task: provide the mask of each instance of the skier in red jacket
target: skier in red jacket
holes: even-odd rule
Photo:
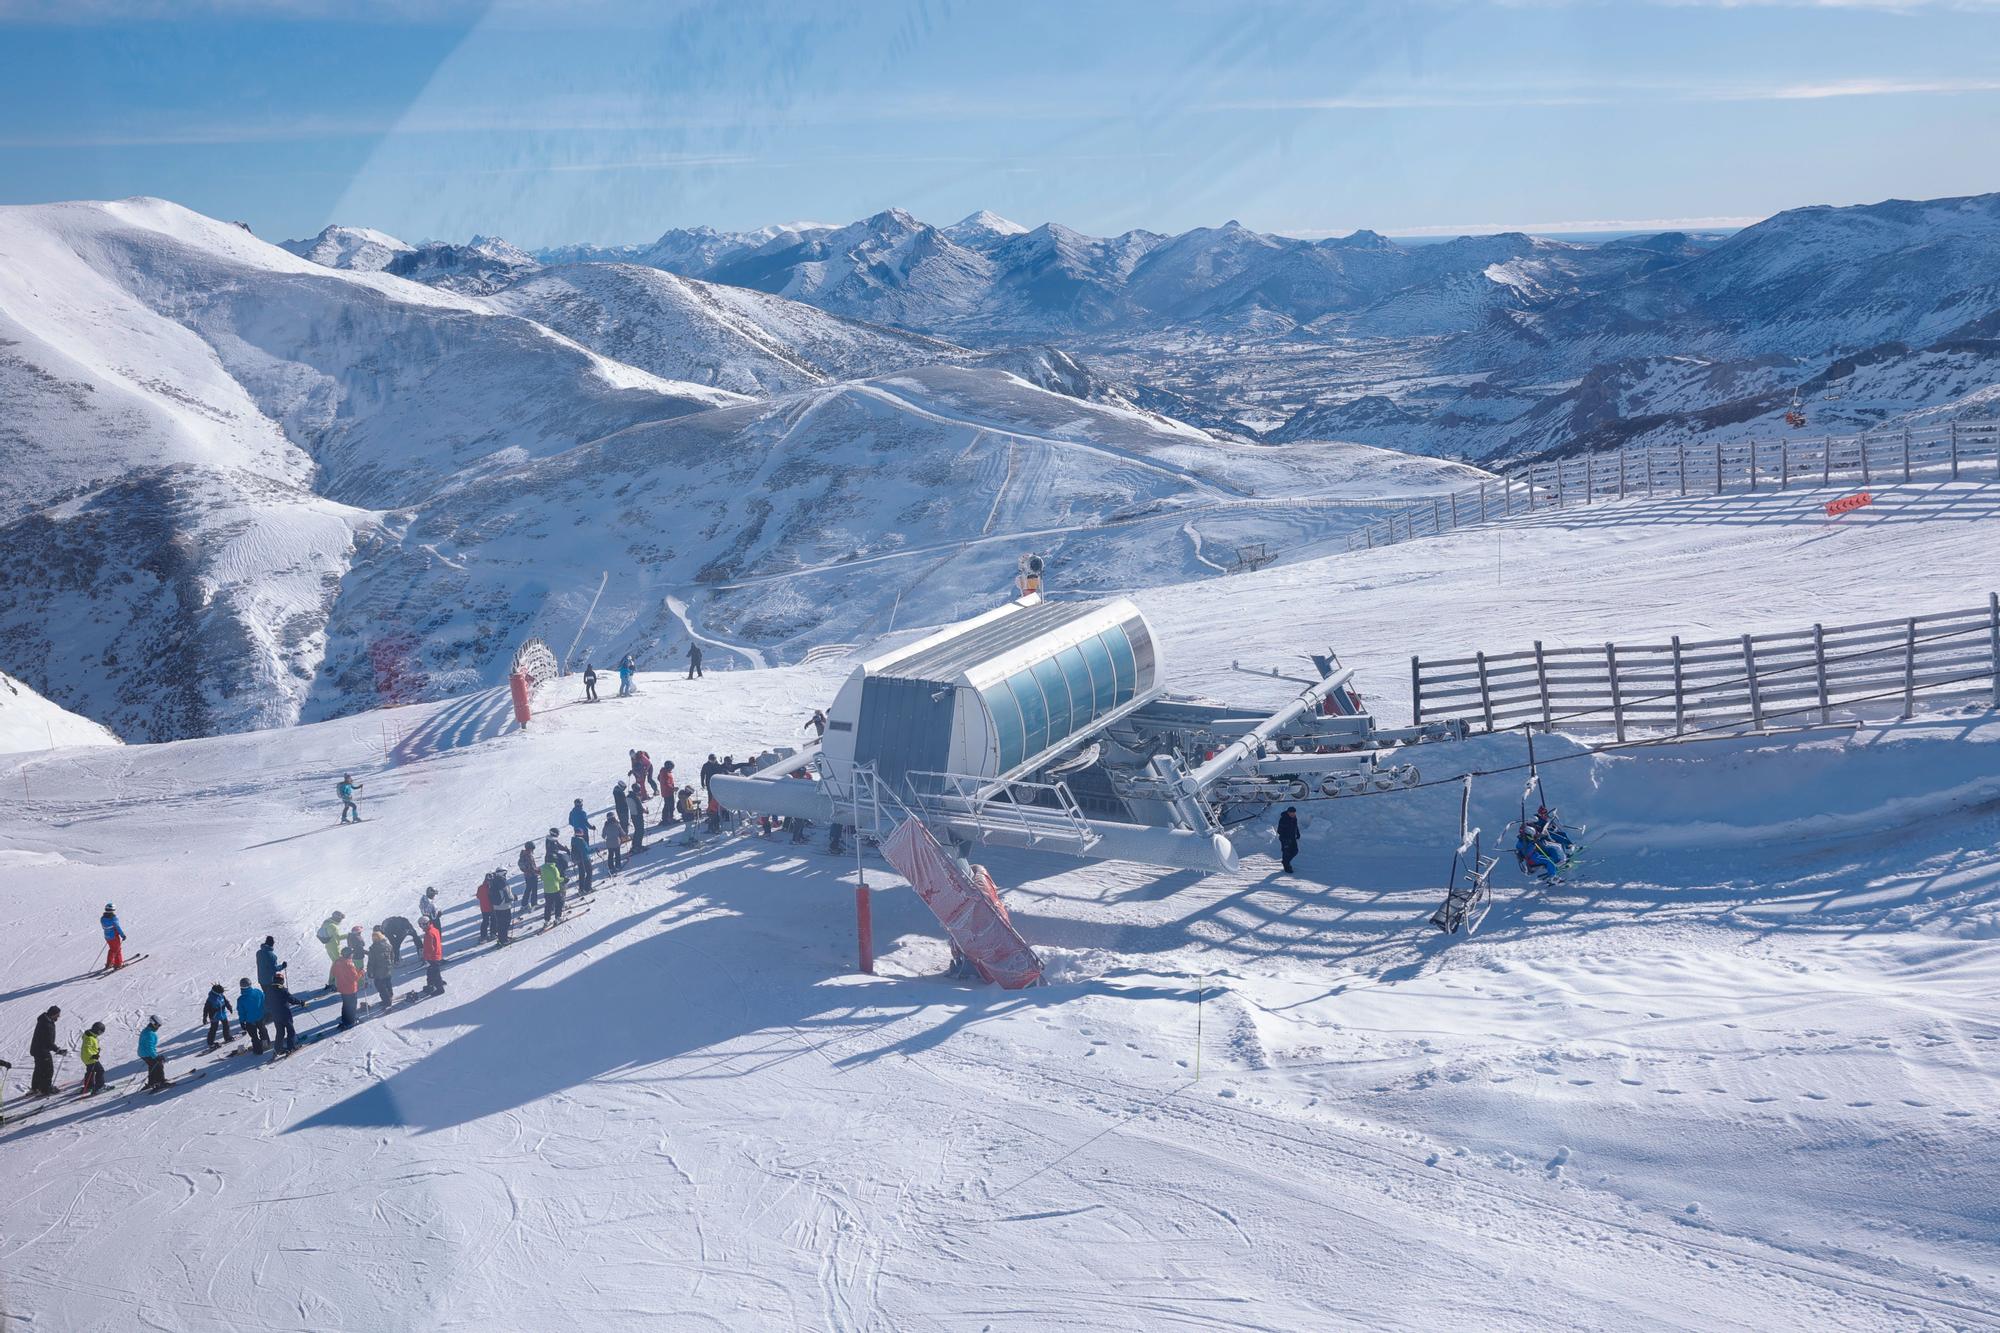
[[[443,955],[442,935],[435,917],[426,919],[422,934],[420,949],[426,964],[426,982],[424,993],[428,995],[443,994],[445,987],[441,967]]]

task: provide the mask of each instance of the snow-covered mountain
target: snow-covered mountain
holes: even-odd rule
[[[895,209],[851,225],[737,233],[691,228],[618,253],[620,259],[786,296],[845,316],[882,322],[986,348],[1053,341],[1132,400],[1234,433],[1268,432],[1272,439],[1356,438],[1424,452],[1505,455],[1615,436],[1680,431],[1684,437],[1764,414],[1754,401],[1730,396],[1752,368],[1790,390],[1829,373],[1836,362],[1888,343],[1924,349],[2000,309],[2000,194],[1968,198],[1790,210],[1731,237],[1673,232],[1587,244],[1512,233],[1403,245],[1368,230],[1316,241],[1260,233],[1234,222],[1171,236],[1142,231],[1097,238],[1051,222],[1028,230],[986,211],[939,229]],[[1690,359],[1730,369],[1678,381],[1676,392],[1643,409],[1650,392],[1606,396],[1600,387],[1638,362]],[[1907,408],[1928,411],[1950,400],[1919,394]],[[1604,414],[1614,398],[1640,415]]]
[[[54,700],[138,740],[295,721],[322,663],[326,626],[357,544],[398,528],[401,512],[490,468],[556,452],[639,423],[739,401],[734,394],[663,379],[599,356],[535,323],[452,294],[383,274],[328,269],[170,203],[141,199],[0,209],[0,564],[0,663]]]
[[[279,242],[280,247],[300,257],[325,267],[367,271],[382,271],[400,256],[410,252],[416,248],[383,232],[367,228],[330,224],[312,239]]]
[[[583,263],[538,269],[492,295],[494,307],[530,318],[605,355],[662,376],[755,395],[784,392],[835,379],[854,378],[933,361],[960,359],[970,354],[940,340],[840,318],[808,305],[748,289],[707,283],[638,264]]]
[[[629,265],[533,266],[491,296],[467,295],[382,272],[327,268],[169,203],[134,200],[0,210],[0,392],[14,408],[0,423],[0,662],[58,703],[143,740],[284,724],[496,680],[525,634],[570,639],[602,580],[587,651],[657,655],[703,631],[743,645],[745,657],[785,656],[902,615],[944,620],[1003,585],[1021,548],[1040,548],[1076,587],[1110,587],[1225,568],[1250,541],[1298,552],[1381,512],[1372,501],[1462,482],[1469,470],[1342,445],[1281,449],[1213,437],[1147,407],[1054,348],[976,354],[917,335],[854,323],[789,300]]]
[[[396,256],[384,267],[387,272],[461,294],[483,294],[496,291],[540,267],[536,258],[500,238],[477,236],[464,245],[432,241]]]

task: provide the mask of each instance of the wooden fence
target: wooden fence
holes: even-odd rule
[[[1709,640],[1546,649],[1537,641],[1531,651],[1411,662],[1414,722],[1462,717],[1475,729],[1493,731],[1533,724],[1544,729],[1610,727],[1622,741],[1630,728],[1674,733],[1741,722],[1756,729],[1898,710],[1907,718],[1923,703],[1979,702],[2000,710],[2000,592],[1981,607],[1851,625]]]
[[[1361,549],[1450,532],[1462,527],[1617,499],[1831,486],[1837,482],[1861,488],[1919,477],[2000,479],[2000,422],[1961,423],[1953,421],[1933,426],[1842,436],[1798,437],[1725,443],[1713,441],[1610,450],[1542,463],[1449,495],[1407,501],[1387,516],[1349,534],[1346,549]]]

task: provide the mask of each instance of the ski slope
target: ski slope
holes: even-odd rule
[[[854,974],[853,861],[754,837],[651,848],[571,922],[498,951],[473,945],[472,885],[582,798],[597,811],[634,744],[690,773],[705,756],[792,740],[850,666],[641,675],[639,696],[587,706],[557,684],[529,729],[491,728],[492,694],[214,739],[0,757],[0,862],[34,887],[0,901],[10,1119],[34,1014],[61,1003],[63,1037],[106,1020],[112,1096],[0,1126],[0,1310],[28,1327],[447,1329],[571,1325],[610,1328],[1976,1328],[2000,1326],[1999,1107],[2000,723],[1980,712],[1835,732],[1587,755],[1560,737],[1541,750],[1552,795],[1591,832],[1589,867],[1570,885],[1529,886],[1503,866],[1498,905],[1476,936],[1447,940],[1427,930],[1456,832],[1456,787],[1308,805],[1300,876],[1278,877],[1268,823],[1239,830],[1242,869],[1213,877],[1006,853],[987,858],[1052,984],[1016,994],[945,981],[941,932],[907,890],[871,860],[879,975]],[[1786,514],[1809,497],[1761,497],[1677,517],[1633,503],[1497,534],[1517,573],[1493,583],[1488,532],[1144,592],[1172,681],[1276,700],[1295,687],[1231,672],[1334,644],[1392,723],[1408,652],[1679,627],[1751,628],[1965,601],[2000,562],[1991,489],[1971,488],[1829,534]],[[408,915],[427,884],[448,901],[448,992],[274,1065],[238,1058],[161,1096],[127,1095],[137,1024],[160,1012],[175,1074],[202,1064],[192,1020],[209,981],[236,982],[267,931],[309,990],[323,915]],[[1427,779],[1519,762],[1516,737],[1419,751]],[[107,897],[147,961],[91,979]],[[1480,782],[1473,817],[1494,832],[1514,813],[1517,777]],[[332,781],[350,769],[363,783],[364,825],[335,827]]]

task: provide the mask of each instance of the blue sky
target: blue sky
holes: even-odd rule
[[[1051,219],[1101,234],[1138,226],[1170,231],[1236,218],[1256,228],[1316,236],[1367,227],[1398,234],[1524,227],[1553,231],[1752,219],[1792,206],[2000,190],[2000,0],[1658,3],[1236,0],[853,0],[832,4],[408,0],[0,0],[0,202],[160,194],[276,238],[309,234],[330,220],[378,227],[410,239],[497,234],[527,245],[648,240],[670,226],[849,220],[895,205],[942,223],[984,206],[1031,225]]]

